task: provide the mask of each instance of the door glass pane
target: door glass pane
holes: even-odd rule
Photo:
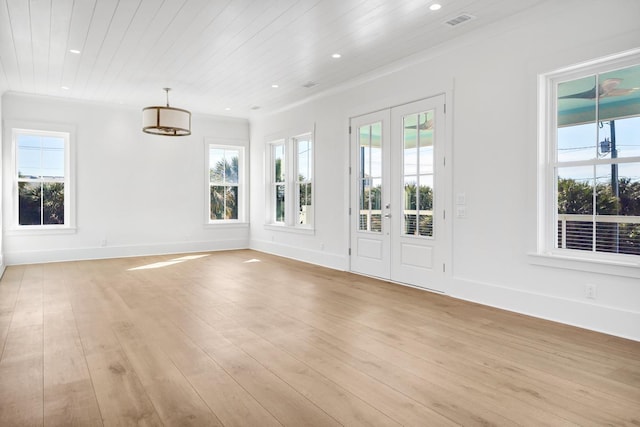
[[[419,151],[419,159],[420,161],[419,174],[430,174],[434,172],[433,163],[434,165],[434,153],[433,149],[434,143],[433,127],[434,123],[434,111],[432,110],[420,114]]]
[[[417,234],[417,176],[404,176],[403,213],[403,226],[402,228],[403,234],[409,235],[413,235]]]
[[[370,171],[371,177],[376,178],[382,177],[382,133],[381,135],[382,127],[382,123],[376,123],[371,125],[371,158]]]
[[[360,180],[360,188],[359,221],[359,230],[366,231],[370,229],[370,198],[371,186],[367,180]]]
[[[433,183],[434,161],[434,138],[433,131],[434,109],[429,111],[405,116],[403,120],[404,125],[403,138],[403,168],[404,174],[403,181],[403,219],[402,232],[406,235],[433,236]]]
[[[381,199],[382,183],[382,179],[372,179],[372,186],[370,195],[371,199],[371,231],[378,232],[382,232],[382,215],[381,206],[382,204]]]
[[[359,181],[358,185],[360,194],[359,201],[359,230],[363,231],[382,232],[381,194],[382,188],[382,124],[378,122],[373,124],[363,126],[358,128],[359,142]]]
[[[404,175],[413,175],[417,174],[418,154],[417,126],[418,120],[418,115],[410,115],[403,118],[404,127],[403,128],[403,167]]]
[[[419,180],[418,202],[419,220],[418,225],[419,235],[433,237],[433,175],[420,175]]]
[[[371,126],[364,126],[359,128],[360,146],[360,178],[371,177],[370,161],[371,139]]]

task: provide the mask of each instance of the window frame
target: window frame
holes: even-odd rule
[[[562,248],[557,248],[557,223],[558,219],[557,168],[573,166],[577,162],[557,162],[557,89],[559,84],[578,79],[640,64],[640,48],[595,60],[578,64],[538,76],[538,134],[537,249],[532,262],[537,264],[590,271],[603,271],[602,266],[610,266],[607,272],[620,275],[638,277],[640,273],[627,268],[640,266],[640,256],[635,255]],[[609,165],[613,163],[610,159],[594,159],[577,163],[595,165]],[[640,161],[640,157],[618,158],[615,163],[621,164]]]
[[[287,221],[290,217],[289,209],[287,209],[287,200],[289,200],[289,188],[287,175],[290,168],[287,167],[290,156],[288,155],[287,144],[285,139],[269,142],[270,156],[270,191],[266,194],[269,194],[270,220],[273,225],[278,225],[282,226],[287,225]],[[283,151],[285,172],[283,181],[276,181],[276,147],[282,147]],[[276,213],[277,205],[276,201],[277,197],[277,189],[280,185],[283,187],[285,200],[284,221],[277,221],[277,211]]]
[[[292,219],[295,223],[295,227],[312,229],[314,224],[315,202],[314,173],[314,143],[312,134],[309,131],[308,133],[297,135],[291,138],[291,144],[294,155],[293,162],[294,170],[292,171],[294,186],[293,190],[294,194],[294,216]],[[311,204],[310,221],[304,224],[299,223],[300,208],[300,185],[311,185]],[[300,181],[298,172],[300,164],[299,142],[303,140],[306,141],[311,145],[308,151],[310,157],[309,161],[310,173],[308,179]]]
[[[11,133],[11,186],[12,196],[11,221],[8,234],[58,234],[75,233],[76,229],[75,172],[75,127],[71,125],[30,123],[31,122],[8,122],[7,127]],[[51,136],[64,139],[64,177],[62,181],[26,180],[20,180],[18,176],[18,139],[20,135]],[[64,186],[64,224],[37,224],[23,225],[19,224],[19,182],[62,182]]]
[[[244,141],[236,143],[226,139],[222,140],[214,138],[205,138],[205,160],[204,177],[205,181],[204,185],[205,201],[204,205],[205,227],[236,226],[247,226],[248,208],[247,150],[247,145]],[[235,150],[239,151],[238,166],[238,183],[235,185],[238,189],[237,203],[238,202],[238,219],[211,219],[211,189],[212,183],[210,179],[210,149]],[[225,182],[224,186],[231,186]]]
[[[287,231],[312,235],[315,231],[315,186],[314,182],[315,170],[315,144],[314,131],[305,131],[303,132],[294,132],[281,133],[269,139],[266,145],[265,159],[268,164],[265,168],[267,185],[266,218],[265,228],[274,230]],[[310,214],[311,220],[308,224],[298,224],[300,198],[298,189],[301,182],[297,178],[299,165],[298,144],[301,140],[309,141],[310,145],[309,153],[311,157],[309,162],[311,170],[310,177],[303,182],[311,185],[311,210]],[[284,182],[276,184],[275,179],[275,146],[284,146],[285,170]],[[284,221],[276,221],[276,185],[284,185],[285,203],[285,216]]]

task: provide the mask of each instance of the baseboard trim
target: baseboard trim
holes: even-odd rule
[[[592,303],[529,292],[463,278],[453,278],[449,295],[452,297],[526,315],[633,340],[640,341],[640,312],[631,311]]]
[[[58,262],[116,258],[185,253],[217,251],[225,250],[246,249],[250,246],[248,239],[230,239],[226,240],[189,242],[180,242],[156,244],[98,247],[27,251],[5,252],[4,259],[6,265],[13,265]]]
[[[342,271],[347,271],[349,268],[349,260],[347,256],[342,256],[322,251],[318,251],[300,248],[288,245],[261,240],[251,240],[248,248],[258,251],[287,258]]]

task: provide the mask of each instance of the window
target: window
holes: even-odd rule
[[[20,129],[14,128],[12,135],[14,156],[15,214],[15,224],[18,229],[44,229],[69,228],[72,224],[71,212],[70,147],[70,133],[66,132]]]
[[[582,257],[619,260],[640,255],[640,54],[633,56],[621,56],[545,76],[543,83],[547,108],[545,118],[546,142],[543,147],[544,155],[541,202],[542,234],[540,238],[542,251]]]
[[[244,206],[243,171],[244,151],[243,147],[208,144],[208,172],[207,176],[208,184],[208,223],[235,222],[244,221]]]
[[[284,223],[286,212],[285,206],[286,188],[286,161],[285,146],[284,141],[272,145],[272,157],[273,161],[272,166],[273,171],[272,176],[272,191],[271,195],[273,202],[273,209],[274,207],[273,218],[274,222],[279,223]]]
[[[293,137],[274,141],[269,144],[270,156],[269,179],[270,185],[268,202],[269,220],[272,224],[294,228],[309,229],[313,227],[313,144],[311,132]]]
[[[310,226],[313,222],[312,183],[312,174],[313,170],[312,159],[312,142],[309,134],[301,137],[293,138],[293,142],[296,154],[297,172],[296,178],[297,214],[297,224]]]

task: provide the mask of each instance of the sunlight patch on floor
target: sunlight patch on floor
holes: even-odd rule
[[[153,269],[161,268],[181,263],[186,261],[198,259],[209,256],[209,254],[201,254],[199,255],[189,255],[177,258],[167,261],[163,261],[141,266],[128,269],[127,271],[131,271]]]

